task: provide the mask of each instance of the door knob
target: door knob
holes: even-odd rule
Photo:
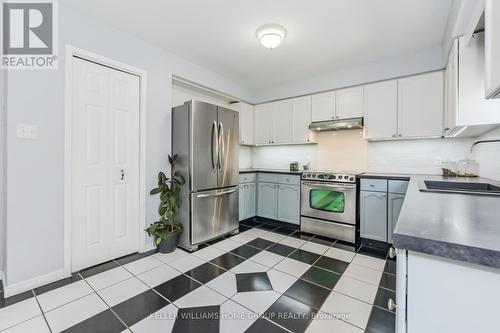
[[[124,180],[124,175],[125,177],[124,171],[125,170],[121,169],[121,180]]]
[[[387,303],[387,308],[391,311],[393,311],[397,306],[397,305],[393,299],[389,299]]]
[[[388,256],[390,257],[388,258],[394,259],[396,256],[396,252],[394,248],[395,247],[391,247],[389,250]]]

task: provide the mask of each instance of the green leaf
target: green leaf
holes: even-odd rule
[[[161,238],[157,238],[155,242],[157,246],[159,246],[162,240]]]
[[[162,192],[162,189],[158,187],[159,188],[155,188],[150,191],[150,195],[154,195]]]

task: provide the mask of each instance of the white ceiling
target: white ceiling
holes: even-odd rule
[[[64,0],[76,7],[120,29],[148,41],[190,61],[219,73],[251,89],[271,86],[373,61],[389,57],[402,56],[441,45],[452,0],[176,0],[150,0],[146,1],[128,0]],[[259,25],[272,22],[282,24],[288,31],[288,36],[279,48],[270,51],[261,46],[255,36],[255,31]]]

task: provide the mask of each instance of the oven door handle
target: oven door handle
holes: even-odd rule
[[[337,184],[329,184],[318,182],[304,181],[303,180],[302,185],[311,186],[317,186],[326,188],[341,189],[354,189],[356,188],[356,184],[345,184],[341,185]]]

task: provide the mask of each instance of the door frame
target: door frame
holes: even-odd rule
[[[72,65],[73,57],[77,57],[117,70],[138,76],[140,78],[139,107],[139,117],[140,121],[139,134],[139,209],[138,252],[144,252],[152,248],[146,245],[146,235],[144,231],[146,219],[146,177],[145,173],[146,153],[146,102],[147,96],[146,92],[147,72],[143,70],[68,44],[67,43],[65,53],[65,101],[64,124],[64,272],[66,276],[70,276],[72,272],[72,222],[71,218],[72,214],[72,189],[71,185],[72,173],[71,157],[72,153],[71,133],[72,129],[73,77],[73,69]]]

